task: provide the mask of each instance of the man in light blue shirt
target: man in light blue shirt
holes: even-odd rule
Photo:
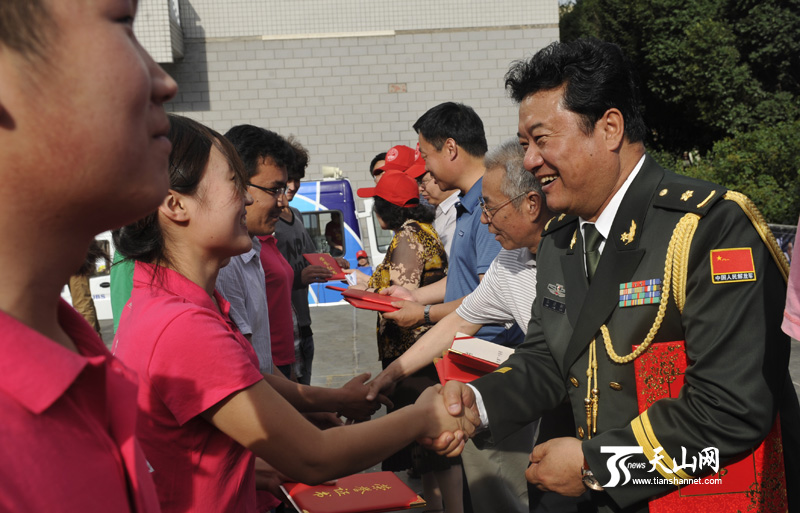
[[[450,252],[447,277],[431,285],[411,291],[391,286],[386,292],[411,301],[394,303],[401,308],[396,312],[384,313],[384,317],[393,320],[402,326],[414,326],[422,324],[434,324],[455,310],[466,296],[475,290],[502,246],[481,222],[482,212],[479,203],[482,190],[482,179],[486,170],[484,161],[487,145],[482,121],[472,108],[462,104],[447,102],[434,107],[421,116],[413,127],[419,135],[420,156],[425,160],[426,168],[442,191],[458,189],[460,191],[455,231]],[[517,474],[516,483],[502,475],[502,468],[506,461],[502,454],[512,454],[518,447],[499,447],[480,452],[471,441],[465,447],[462,459],[474,511],[500,511],[514,513],[528,513],[528,501],[524,476]],[[476,332],[476,337],[504,345],[517,345],[525,336],[515,323],[509,330],[502,324],[485,324]],[[529,448],[532,440],[529,434],[526,441]],[[493,458],[485,457],[491,452],[497,455]]]
[[[405,327],[436,323],[457,308],[463,298],[475,289],[501,248],[500,244],[481,222],[481,211],[479,205],[483,175],[485,171],[484,156],[488,150],[482,121],[470,106],[448,102],[434,107],[421,116],[413,126],[419,135],[420,156],[425,160],[426,168],[442,191],[459,189],[456,226],[449,257],[447,279],[411,292],[392,286],[386,292],[411,301],[399,304],[401,310],[383,315]],[[502,325],[486,325],[475,335],[480,338],[504,345],[515,345],[523,339],[522,333],[516,326],[508,330]]]

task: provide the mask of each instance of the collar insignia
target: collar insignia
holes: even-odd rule
[[[637,225],[632,219],[631,224],[629,231],[622,234],[620,238],[626,245],[634,241]]]

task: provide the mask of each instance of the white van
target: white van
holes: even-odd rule
[[[98,320],[109,320],[113,319],[110,295],[110,260],[98,259],[93,272],[90,276],[90,290],[97,314]],[[96,239],[109,257],[113,257],[114,249],[111,232],[107,231],[96,236]],[[69,288],[66,284],[62,289],[61,296],[70,304],[72,304]]]

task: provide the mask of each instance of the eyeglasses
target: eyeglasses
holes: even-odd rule
[[[484,197],[479,197],[479,204],[483,213],[486,217],[488,222],[491,222],[494,214],[499,210],[510,203],[519,198],[527,194],[527,192],[524,192],[496,206],[491,208],[487,208]]]
[[[279,187],[264,187],[256,185],[251,183],[247,183],[247,187],[253,187],[270,194],[274,196],[282,196],[286,194],[287,189],[286,185]]]
[[[425,174],[420,177],[416,178],[416,182],[418,186],[420,189],[424,189],[427,185],[433,178],[429,171],[425,173]],[[426,177],[427,175],[427,179],[423,180],[423,177]]]

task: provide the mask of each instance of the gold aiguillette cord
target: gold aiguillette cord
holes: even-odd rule
[[[588,439],[592,439],[592,434],[596,433],[599,394],[599,390],[597,384],[597,364],[596,339],[593,339],[589,349],[589,364],[586,372],[587,376],[587,395],[584,401],[585,405],[587,430],[587,435]]]

